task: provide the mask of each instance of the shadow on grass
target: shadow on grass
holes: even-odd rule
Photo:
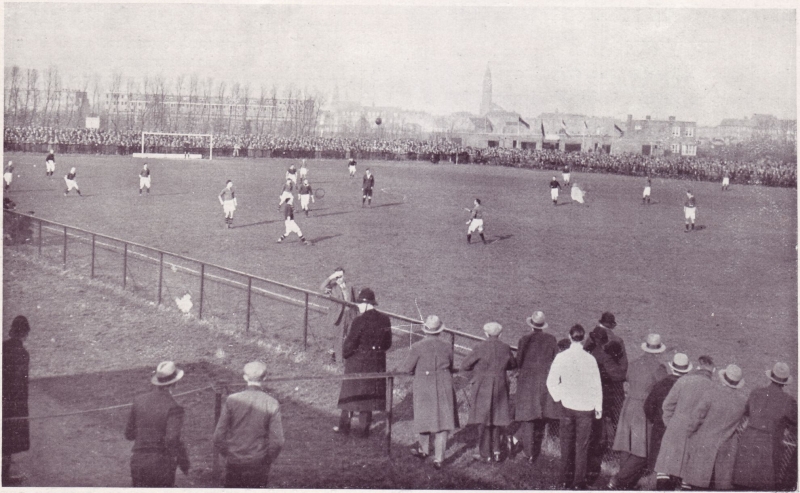
[[[251,223],[239,225],[234,225],[229,229],[235,229],[263,225],[275,223],[282,222],[284,221],[280,219],[276,219],[274,220],[261,221],[259,222]]]
[[[487,244],[491,244],[497,242],[509,239],[513,237],[515,235],[511,234],[506,234],[508,235],[500,235],[496,237],[492,238],[487,241]]]
[[[47,188],[49,189],[11,189],[6,191],[6,193],[11,194],[17,193],[40,192],[50,192],[57,191],[60,189],[51,188]]]
[[[406,202],[392,202],[394,203],[389,203],[376,205],[367,207],[368,208],[390,207],[393,206],[402,205]]]
[[[343,235],[340,232],[339,234],[324,236],[317,238],[311,238],[308,240],[315,244],[326,240],[338,237]]]
[[[355,212],[355,210],[352,210],[348,211],[343,211],[333,212],[322,214],[315,214],[314,217],[323,217],[327,216],[338,215],[349,214]]]

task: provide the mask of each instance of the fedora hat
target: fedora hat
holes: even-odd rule
[[[369,288],[363,288],[359,293],[356,300],[356,303],[366,303],[377,306],[378,304],[375,298],[374,292]]]
[[[159,363],[155,372],[151,379],[151,384],[158,386],[164,386],[172,384],[180,380],[184,375],[184,371],[177,368],[174,362],[170,361],[166,361]]]
[[[776,383],[783,385],[788,384],[791,380],[790,370],[789,366],[785,363],[781,362],[776,362],[772,370],[767,370],[766,374],[770,380]]]
[[[674,356],[672,361],[668,363],[669,367],[675,372],[683,374],[687,373],[692,370],[693,366],[690,362],[688,356],[683,353],[676,353]]]
[[[496,322],[491,322],[484,324],[483,329],[487,336],[497,336],[501,333],[503,329],[502,325]]]
[[[741,388],[744,384],[744,382],[741,368],[734,364],[730,364],[725,369],[718,371],[720,379],[724,385],[736,389]]]
[[[604,312],[601,316],[599,323],[605,327],[612,329],[617,325],[615,320],[615,316],[609,312]]]
[[[245,381],[250,382],[258,382],[262,380],[266,373],[267,367],[265,363],[258,361],[253,361],[255,362],[250,362],[245,365],[243,371],[243,377]]]
[[[542,330],[548,328],[548,325],[545,321],[545,314],[541,311],[535,311],[530,317],[526,318],[526,323],[534,329]]]
[[[661,353],[666,350],[666,346],[661,342],[660,334],[649,334],[647,337],[646,342],[642,343],[641,346],[642,350],[648,353]]]
[[[429,334],[437,334],[442,332],[445,328],[443,323],[438,316],[434,315],[429,315],[426,319],[423,325],[422,329],[424,333]]]

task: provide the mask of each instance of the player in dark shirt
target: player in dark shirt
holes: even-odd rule
[[[142,169],[139,174],[140,178],[140,184],[139,195],[142,195],[143,188],[147,187],[147,194],[151,193],[150,192],[151,181],[150,178],[150,171],[147,164],[145,163]]]
[[[369,206],[371,206],[372,194],[373,189],[374,185],[374,177],[371,173],[370,169],[367,168],[364,176],[362,182],[362,206],[363,208],[366,200]]]
[[[349,174],[350,178],[354,177],[356,173],[356,161],[352,158],[349,159],[348,166]]]
[[[74,188],[77,192],[79,196],[81,196],[81,192],[75,179],[76,177],[76,168],[72,167],[67,175],[65,175],[66,189],[64,193],[65,196],[68,195],[69,191]]]
[[[276,242],[280,243],[292,233],[297,234],[301,242],[305,245],[310,245],[310,243],[305,239],[301,230],[294,220],[294,213],[291,196],[289,196],[284,198],[280,208],[285,221],[285,231]]]
[[[314,202],[313,191],[307,179],[303,181],[299,188],[298,194],[300,201],[301,208],[305,213],[307,217],[310,211],[309,208],[309,202]]]
[[[45,159],[46,169],[46,176],[52,177],[54,173],[55,165],[55,160],[54,153],[52,149],[50,149],[48,154]]]
[[[551,181],[549,185],[551,193],[551,199],[554,205],[557,205],[558,194],[561,187],[560,183],[558,182],[555,176],[553,176]]]
[[[691,226],[691,230],[695,230],[696,208],[696,200],[690,189],[686,191],[686,195],[687,197],[684,204],[685,222],[685,232],[689,232]]]

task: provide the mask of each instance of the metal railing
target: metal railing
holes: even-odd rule
[[[35,249],[39,256],[59,261],[64,269],[71,268],[76,272],[87,271],[91,279],[100,279],[120,284],[123,290],[132,291],[161,305],[167,291],[181,310],[202,320],[211,316],[243,325],[246,333],[253,327],[253,318],[261,314],[273,324],[295,325],[296,320],[286,318],[286,311],[264,303],[267,300],[302,307],[302,340],[304,351],[309,345],[311,312],[326,314],[331,303],[356,307],[355,303],[344,301],[325,294],[190,257],[119,238],[74,227],[11,210],[5,210],[5,226],[14,228],[14,243],[24,248]],[[422,336],[414,331],[414,325],[422,325],[423,321],[415,318],[380,310],[393,321],[392,331],[408,334],[409,345]],[[484,338],[446,327],[454,350],[471,350],[470,346],[457,344],[457,339],[479,342]],[[177,294],[188,293],[190,298],[175,296],[175,290],[179,290]],[[197,293],[197,298],[192,299],[192,292]],[[265,325],[258,317],[263,330]]]

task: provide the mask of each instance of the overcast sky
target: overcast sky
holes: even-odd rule
[[[666,117],[670,115],[714,126],[723,118],[768,113],[783,118],[796,118],[796,19],[794,10],[561,8],[422,6],[320,6],[284,5],[4,3],[4,63],[38,70],[53,65],[75,83],[86,74],[98,73],[108,82],[114,69],[133,77],[161,74],[171,81],[181,73],[250,85],[252,94],[261,86],[318,90],[330,94],[338,83],[341,97],[379,106],[396,106],[442,114],[460,111],[478,112],[484,73],[488,63],[492,71],[495,103],[531,118],[546,110],[603,116]]]

